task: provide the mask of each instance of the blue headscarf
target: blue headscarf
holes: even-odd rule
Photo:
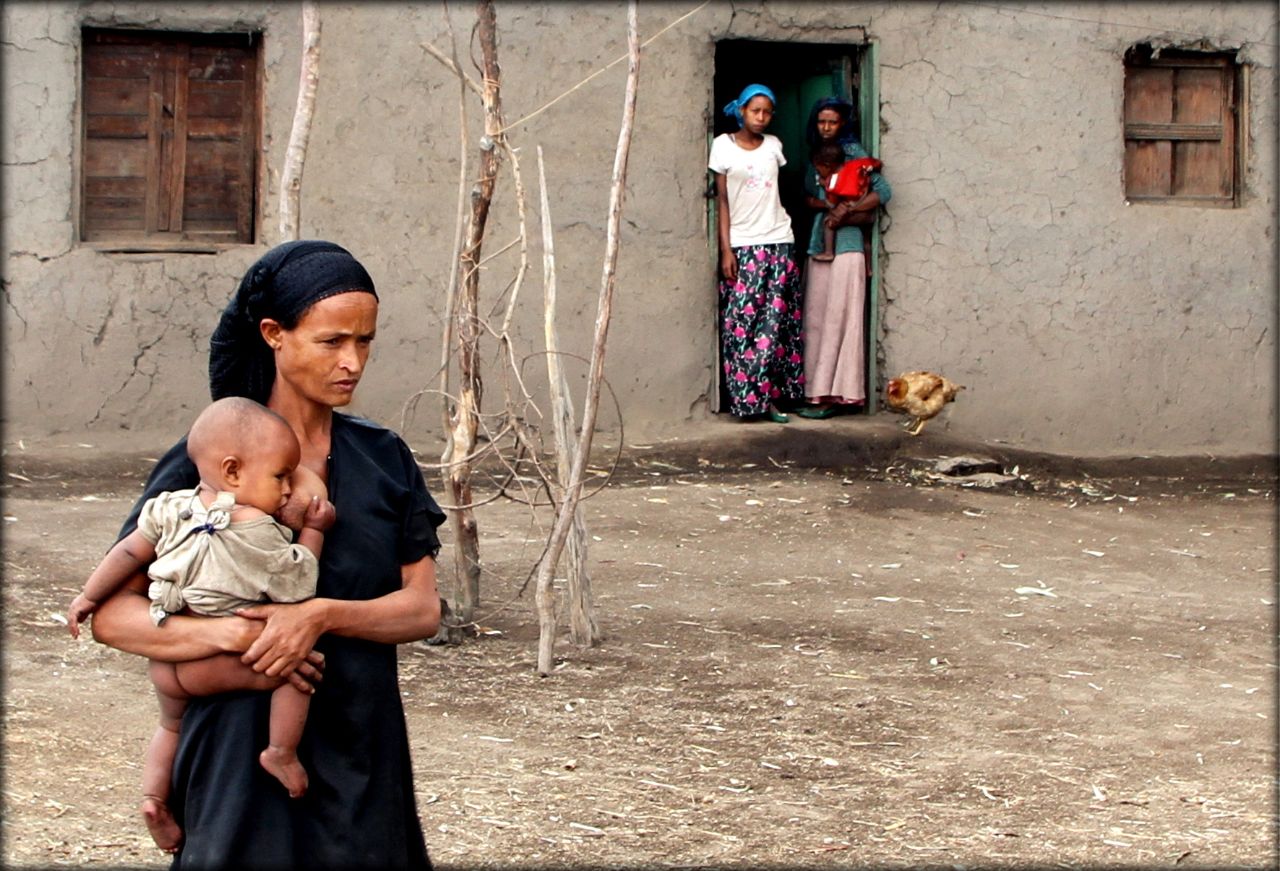
[[[842,99],[835,97],[824,97],[814,103],[805,130],[806,140],[811,148],[815,147],[822,141],[818,135],[816,126],[819,113],[826,109],[836,110],[844,120],[838,131],[834,141],[842,145],[852,142],[858,142],[858,137],[854,128],[854,108],[852,104]]]
[[[725,106],[723,111],[725,115],[735,118],[741,128],[744,120],[742,110],[753,97],[760,95],[766,96],[776,108],[777,100],[770,88],[761,84],[750,84],[744,89],[736,100],[732,101]]]

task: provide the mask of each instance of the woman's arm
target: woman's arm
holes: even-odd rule
[[[150,602],[146,594],[149,578],[140,571],[100,606],[92,619],[93,636],[96,641],[126,652],[165,662],[188,662],[227,653],[239,654],[249,648],[263,630],[263,622],[234,616],[215,618],[174,615],[167,618],[162,626],[156,626],[149,613]],[[322,679],[323,655],[308,649],[304,663],[285,677],[300,690],[309,694]]]
[[[93,635],[96,641],[126,652],[165,662],[178,662],[204,658],[221,653],[238,653],[248,648],[256,638],[261,627],[254,621],[236,617],[210,618],[175,615],[167,618],[162,626],[156,626],[149,613],[150,603],[146,593],[149,580],[143,572],[137,572],[125,585],[100,605],[92,620]]]
[[[737,262],[730,243],[730,214],[726,175],[722,173],[715,173],[717,201],[717,231],[720,253],[720,267],[722,276],[729,281],[735,281],[737,277]]]
[[[388,644],[406,643],[429,637],[437,632],[440,616],[440,602],[436,582],[434,558],[428,556],[402,567],[402,589],[370,600],[343,600],[318,598],[291,605],[269,604],[240,610],[243,616],[264,622],[261,634],[243,655],[242,662],[269,676],[289,675],[322,634],[328,633]]]
[[[821,187],[822,182],[811,162],[806,168],[804,180],[805,202],[809,208],[820,211],[826,211],[832,208],[832,204],[825,198],[825,193]]]
[[[854,226],[868,226],[874,224],[877,218],[877,211],[881,203],[881,199],[878,193],[873,190],[855,202],[842,203],[833,209],[828,217],[833,227]]]

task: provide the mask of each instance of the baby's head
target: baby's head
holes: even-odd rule
[[[274,514],[285,504],[290,493],[290,476],[300,459],[299,443],[289,424],[279,415],[256,402],[243,397],[228,397],[214,402],[201,413],[191,427],[187,442],[188,455],[197,467],[202,483],[216,490],[233,492],[237,504],[254,507],[268,514]]]
[[[813,149],[811,156],[811,161],[821,177],[826,178],[839,171],[845,160],[845,154],[842,146],[834,142],[824,142]]]

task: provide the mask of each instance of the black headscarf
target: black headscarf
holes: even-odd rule
[[[859,140],[854,128],[854,108],[852,104],[842,99],[835,97],[824,97],[815,102],[811,110],[805,130],[806,140],[811,148],[815,147],[822,141],[817,132],[817,119],[820,112],[825,109],[831,109],[840,113],[843,121],[834,141],[842,145]]]
[[[344,248],[329,242],[308,240],[284,243],[270,250],[248,269],[231,300],[223,312],[211,339],[209,363],[210,391],[214,400],[230,396],[243,396],[264,404],[268,400],[275,376],[274,354],[260,334],[259,325],[263,318],[275,319],[286,329],[293,329],[307,309],[322,299],[345,292],[362,291],[377,296],[372,279],[362,265]]]

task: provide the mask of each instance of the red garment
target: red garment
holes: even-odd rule
[[[842,201],[855,201],[865,196],[869,189],[871,173],[881,169],[882,164],[880,160],[868,157],[850,160],[843,164],[840,169],[829,178],[826,190],[828,199],[833,205]]]

